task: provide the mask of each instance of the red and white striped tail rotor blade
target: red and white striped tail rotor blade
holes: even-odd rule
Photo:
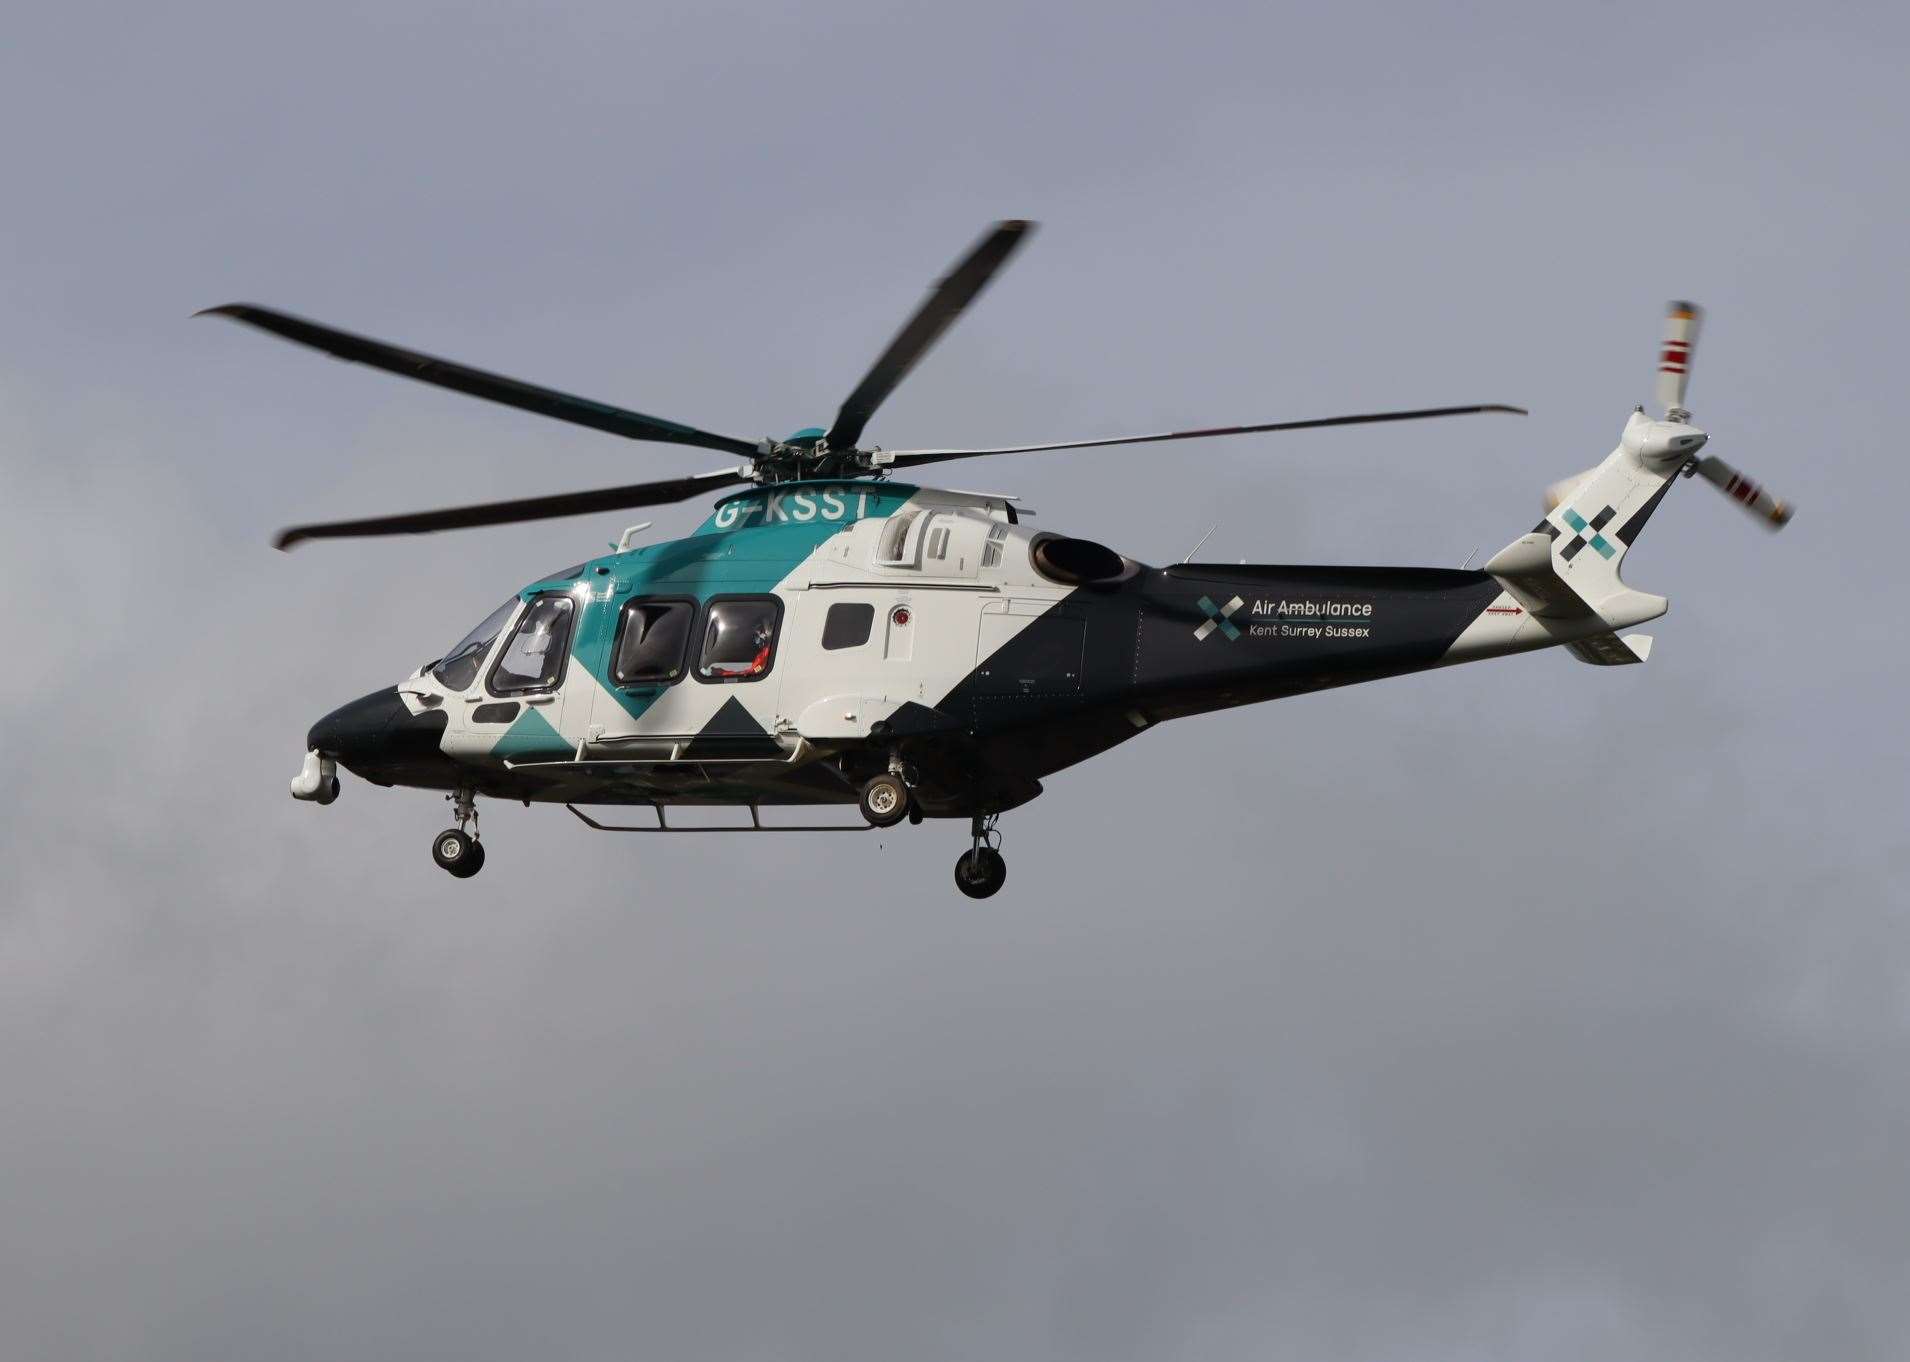
[[[1696,473],[1715,486],[1773,531],[1779,529],[1791,520],[1794,509],[1792,504],[1774,496],[1763,486],[1715,456],[1705,456],[1697,461]]]
[[[1668,306],[1665,331],[1656,380],[1656,399],[1665,412],[1686,410],[1685,398],[1691,364],[1703,315],[1702,307],[1688,301],[1673,301]]]

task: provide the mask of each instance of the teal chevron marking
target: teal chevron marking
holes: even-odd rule
[[[574,748],[549,722],[537,707],[526,706],[523,712],[499,740],[492,751],[495,756],[507,759],[534,757],[560,758],[571,754]]]

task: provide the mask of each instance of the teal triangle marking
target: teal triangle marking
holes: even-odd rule
[[[521,759],[529,757],[561,757],[573,754],[573,747],[550,723],[538,708],[526,706],[523,712],[493,747],[493,755],[508,759]]]

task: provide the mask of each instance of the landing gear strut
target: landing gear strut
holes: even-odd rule
[[[996,826],[999,815],[977,815],[971,821],[972,849],[957,860],[954,874],[958,888],[967,896],[977,899],[989,897],[999,891],[1005,882],[1006,874],[1005,861],[999,850],[1000,834]]]
[[[473,791],[468,787],[462,787],[446,798],[453,804],[458,826],[440,833],[434,840],[432,850],[433,860],[456,878],[468,878],[477,874],[484,864],[485,852],[476,830],[477,813]]]

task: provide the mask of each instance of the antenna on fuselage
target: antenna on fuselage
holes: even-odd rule
[[[1184,564],[1192,561],[1194,555],[1198,553],[1208,540],[1214,534],[1218,527],[1218,522],[1215,522],[1186,555],[1180,561]]]

